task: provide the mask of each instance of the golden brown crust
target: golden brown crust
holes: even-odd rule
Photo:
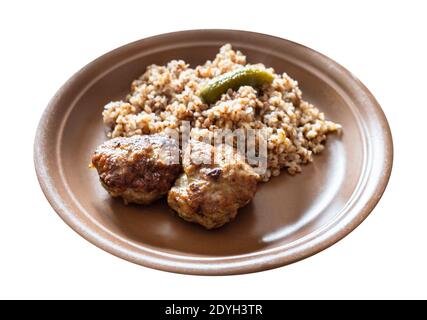
[[[191,158],[183,160],[184,171],[168,194],[168,205],[177,212],[180,217],[188,221],[199,223],[208,229],[217,228],[234,219],[237,214],[238,209],[249,203],[255,194],[256,190],[257,181],[259,177],[253,170],[240,156],[236,155],[233,149],[227,146],[223,146],[219,148],[215,148],[207,144],[199,142],[192,142],[188,147],[187,151],[192,148]],[[202,158],[204,152],[205,158],[214,157],[214,154],[233,153],[236,158],[231,160],[220,156],[216,163],[206,164],[195,164],[194,160]]]
[[[177,143],[173,140],[167,137],[159,135],[151,135],[149,136],[135,136],[127,138],[121,137],[110,140],[99,146],[96,150],[92,158],[92,164],[97,170],[102,184],[107,191],[114,197],[121,196],[126,202],[134,202],[143,204],[147,204],[157,199],[166,194],[171,187],[181,171],[181,166],[179,163],[179,148]]]

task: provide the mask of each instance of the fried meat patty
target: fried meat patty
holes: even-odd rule
[[[187,148],[186,153],[192,156],[184,157],[183,164],[184,173],[178,179],[168,194],[168,205],[177,212],[180,217],[188,221],[198,223],[208,229],[220,227],[235,218],[239,209],[249,203],[255,195],[257,184],[259,177],[241,156],[237,155],[234,149],[226,145],[215,147],[202,142],[192,141]],[[211,164],[202,163],[201,159],[210,159]],[[231,155],[235,156],[232,160],[226,158]]]
[[[101,183],[108,192],[114,197],[122,197],[125,203],[131,203],[148,204],[156,200],[166,194],[173,185],[182,170],[178,143],[174,140],[161,135],[136,135],[131,137],[119,137],[107,141],[98,147],[92,157],[92,165],[97,169]]]

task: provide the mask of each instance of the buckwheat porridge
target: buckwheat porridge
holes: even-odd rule
[[[266,129],[268,136],[268,169],[262,178],[265,182],[272,176],[278,175],[281,168],[286,168],[291,175],[301,171],[301,165],[313,161],[313,155],[322,152],[328,133],[340,131],[341,126],[331,121],[326,120],[324,114],[311,104],[303,100],[297,81],[290,78],[286,73],[276,74],[272,68],[266,68],[263,64],[250,65],[260,69],[265,69],[274,76],[273,84],[266,86],[258,95],[255,88],[248,86],[242,86],[237,91],[229,90],[217,102],[210,106],[204,103],[199,95],[200,89],[207,80],[231,71],[248,66],[245,56],[239,51],[233,50],[230,44],[225,44],[220,50],[213,61],[208,61],[202,65],[192,68],[182,60],[173,60],[164,66],[151,65],[141,77],[132,83],[130,92],[125,101],[112,102],[106,105],[103,114],[104,123],[110,128],[109,137],[130,136],[138,134],[148,134],[159,133],[168,128],[179,129],[183,120],[190,121],[192,128],[211,130],[219,128],[235,129],[240,128]]]

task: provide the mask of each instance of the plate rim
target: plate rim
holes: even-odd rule
[[[375,207],[381,198],[387,186],[392,172],[394,153],[391,129],[383,110],[373,95],[363,83],[348,70],[330,58],[306,46],[287,39],[267,34],[249,31],[229,29],[192,29],[160,34],[134,41],[114,49],[91,61],[69,78],[54,95],[43,112],[36,131],[33,153],[36,175],[44,195],[54,210],[66,224],[70,226],[74,231],[94,245],[116,256],[131,262],[151,268],[175,273],[199,275],[228,275],[258,272],[284,266],[304,259],[320,252],[338,242],[350,233],[365,220]],[[185,261],[184,256],[162,255],[160,250],[156,253],[147,252],[136,254],[107,240],[97,231],[73,218],[73,212],[65,208],[62,202],[62,198],[54,190],[52,181],[46,173],[48,165],[45,158],[45,146],[43,142],[46,138],[46,126],[48,115],[52,113],[61,97],[74,82],[92,66],[108,58],[113,55],[138,45],[142,42],[154,40],[163,37],[169,37],[190,32],[232,32],[270,38],[286,42],[301,49],[306,50],[330,63],[340,71],[358,84],[374,107],[383,130],[384,152],[384,160],[381,167],[383,173],[380,178],[366,203],[354,217],[337,231],[323,239],[318,235],[313,239],[318,241],[306,247],[298,246],[294,253],[282,248],[278,253],[266,253],[258,259],[254,259],[249,255],[236,255],[228,257],[222,263],[220,257],[213,263],[201,258],[196,258],[192,261]]]

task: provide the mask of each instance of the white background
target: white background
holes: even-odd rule
[[[0,298],[166,298],[171,299],[330,298],[427,298],[427,239],[426,180],[427,84],[426,7],[422,1],[395,2],[391,1],[243,1],[121,1],[110,4],[105,1],[0,1],[0,68],[1,116],[0,199]],[[97,248],[79,236],[60,220],[43,196],[35,176],[32,154],[35,130],[43,109],[57,89],[78,69],[103,53],[134,40],[161,33],[194,28],[229,28],[256,31],[283,37],[306,45],[327,55],[349,69],[365,83],[381,104],[391,125],[395,147],[395,161],[390,183],[380,203],[364,223],[342,241],[325,251],[301,262],[275,270],[242,276],[208,277],[178,275],[149,269],[119,259]]]

